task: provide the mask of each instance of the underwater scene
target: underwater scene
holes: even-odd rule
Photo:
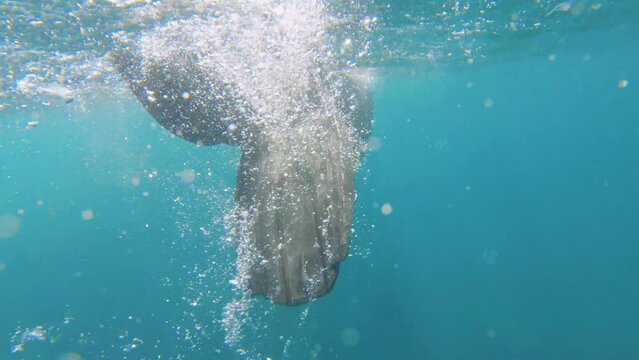
[[[90,360],[95,359],[452,359],[639,359],[639,46],[639,3],[633,0],[486,0],[468,1],[446,0],[0,0],[0,359]]]

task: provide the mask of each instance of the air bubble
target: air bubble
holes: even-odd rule
[[[486,108],[492,108],[494,105],[494,101],[491,99],[485,99],[483,102],[483,106]]]
[[[8,214],[6,215],[0,215],[0,239],[5,238],[9,238],[14,237],[18,233],[20,229],[21,223],[20,219],[14,215]]]
[[[86,221],[93,220],[94,216],[94,212],[90,209],[86,209],[81,212],[81,216],[82,220]]]
[[[184,183],[190,184],[190,183],[194,182],[194,181],[196,177],[196,173],[193,169],[188,169],[174,174],[181,179],[180,180]]]
[[[389,215],[393,212],[393,208],[391,204],[387,203],[386,203],[381,206],[381,213],[384,215]]]
[[[68,352],[61,355],[56,359],[59,360],[83,360],[84,358],[79,354],[75,352]]]
[[[344,345],[348,347],[354,347],[358,345],[360,340],[360,335],[359,331],[355,328],[353,327],[349,327],[344,329],[343,329],[340,335],[341,340]]]

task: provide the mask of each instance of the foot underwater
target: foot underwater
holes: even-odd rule
[[[246,293],[265,296],[277,304],[298,305],[319,297],[331,291],[338,275],[340,262],[348,255],[353,216],[356,171],[370,131],[372,112],[372,101],[367,89],[352,77],[337,71],[309,75],[308,92],[293,92],[287,104],[298,104],[295,113],[285,109],[268,111],[253,94],[243,88],[242,82],[210,64],[201,52],[173,48],[160,57],[149,57],[134,41],[113,54],[114,62],[138,100],[161,125],[172,133],[191,142],[203,145],[227,144],[239,146],[242,152],[237,178],[234,234],[237,246],[237,283]]]

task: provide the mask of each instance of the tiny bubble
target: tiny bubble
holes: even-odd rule
[[[492,108],[494,105],[494,101],[491,99],[485,99],[483,102],[484,107],[487,108]]]
[[[92,210],[90,209],[86,209],[88,210],[83,210],[81,213],[82,220],[86,221],[91,220],[94,218],[94,214]]]

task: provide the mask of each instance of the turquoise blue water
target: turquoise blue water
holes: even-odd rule
[[[374,138],[378,147],[367,154],[359,175],[355,233],[351,255],[343,264],[334,291],[307,306],[284,308],[258,298],[246,315],[242,340],[235,346],[226,345],[222,322],[225,305],[236,296],[229,281],[234,270],[235,249],[224,241],[223,213],[232,205],[238,150],[225,147],[196,147],[152,126],[153,120],[135,100],[113,103],[108,96],[84,111],[38,108],[0,113],[0,212],[19,219],[20,231],[0,240],[0,359],[168,359],[316,359],[639,359],[639,254],[639,67],[637,4],[631,2],[603,3],[601,21],[560,13],[563,22],[544,32],[514,36],[481,36],[483,56],[479,61],[390,59],[376,63]],[[416,4],[401,3],[389,17],[412,10],[427,11]],[[197,175],[192,183],[183,182],[176,174],[193,168]],[[39,126],[25,131],[26,122],[38,119]],[[410,38],[400,38],[402,48],[410,48]],[[380,209],[384,204],[393,208],[386,216]],[[505,10],[492,16],[510,17]]]

